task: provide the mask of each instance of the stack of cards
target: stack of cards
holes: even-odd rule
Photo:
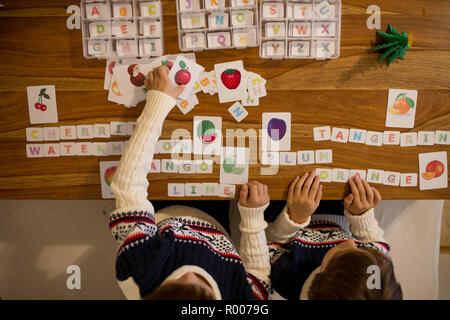
[[[152,59],[117,59],[115,58],[107,60],[105,74],[104,89],[109,91],[108,96],[108,100],[128,107],[134,107],[140,102],[144,101],[146,96],[146,89],[144,83],[145,79],[147,78],[148,72],[161,65],[166,65],[171,69],[179,55],[168,55]],[[195,64],[195,54],[186,54],[183,57]]]

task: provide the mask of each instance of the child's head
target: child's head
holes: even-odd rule
[[[347,241],[339,245],[328,251],[323,260],[321,267],[321,271],[315,277],[310,287],[308,294],[309,299],[316,300],[402,300],[402,290],[400,285],[396,280],[393,267],[392,262],[385,257],[375,249],[367,248],[357,248],[354,241]],[[377,286],[367,285],[373,283],[373,276],[377,276],[376,272],[368,271],[368,267],[373,265],[378,266],[380,271],[379,278],[379,290]]]
[[[169,280],[164,282],[161,286],[157,288],[143,299],[147,300],[212,300],[216,299],[213,289],[211,287],[203,277],[199,276],[192,272],[188,272],[176,280]]]

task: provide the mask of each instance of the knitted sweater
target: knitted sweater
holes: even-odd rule
[[[175,105],[175,99],[164,93],[150,90],[147,94],[147,103],[141,115],[137,120],[136,129],[127,146],[110,187],[116,196],[116,209],[110,215],[109,223],[110,229],[119,246],[116,261],[116,276],[122,290],[128,290],[128,296],[139,298],[146,296],[159,286],[171,275],[178,274],[177,270],[187,270],[182,266],[192,266],[194,270],[202,270],[196,273],[210,281],[215,282],[212,287],[217,287],[221,294],[215,298],[232,299],[268,299],[270,269],[269,254],[264,230],[267,226],[263,214],[267,206],[254,209],[240,207],[241,217],[240,229],[242,233],[240,256],[230,240],[219,227],[195,216],[189,216],[189,208],[183,217],[168,217],[159,222],[155,222],[154,208],[147,198],[148,182],[147,178],[157,141],[161,133],[163,122],[170,111]]]
[[[373,247],[384,255],[389,256],[390,247],[383,239],[383,232],[375,218],[373,208],[359,216],[355,216],[346,211],[343,220],[339,223],[339,216],[329,215],[314,215],[302,224],[294,223],[289,217],[286,206],[282,212],[272,224],[271,222],[266,230],[266,234],[269,244],[272,268],[271,275],[271,283],[274,290],[284,298],[291,300],[298,300],[303,287],[310,275],[320,267],[324,256],[330,249],[347,240],[354,240],[358,247]],[[350,229],[346,231],[347,227],[349,222]]]

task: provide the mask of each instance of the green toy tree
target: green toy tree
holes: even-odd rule
[[[372,50],[373,52],[385,49],[385,50],[380,56],[378,60],[379,62],[387,58],[388,67],[395,59],[401,58],[400,59],[404,60],[407,50],[412,46],[413,38],[412,34],[407,35],[406,31],[402,33],[398,31],[391,25],[389,25],[388,32],[378,31],[377,32],[382,38],[385,42],[377,46]]]

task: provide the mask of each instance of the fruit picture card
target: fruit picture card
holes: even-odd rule
[[[220,163],[220,183],[225,184],[244,184],[248,182],[249,166],[249,148],[244,148],[224,147],[222,151]]]
[[[417,97],[418,95],[416,90],[389,89],[389,95],[387,108],[386,121],[386,127],[407,128],[414,128],[416,110],[417,108]]]
[[[180,55],[175,61],[169,73],[169,78],[173,87],[176,87],[180,85],[184,85],[185,87],[184,91],[177,97],[184,100],[188,99],[189,95],[193,88],[200,74],[204,73],[204,68],[192,61]]]
[[[101,161],[100,164],[100,174],[101,184],[102,194],[102,198],[106,199],[110,199],[115,198],[115,194],[111,191],[110,186],[120,161]]]
[[[291,113],[262,113],[262,151],[290,151],[291,147]]]
[[[448,177],[447,156],[447,152],[433,152],[429,153],[425,153],[419,154],[419,170],[420,186],[420,190],[425,190],[447,188],[448,186]]]
[[[245,72],[242,61],[235,61],[233,62],[217,64],[214,67],[216,77],[217,89],[220,103],[224,103],[241,100],[246,98],[247,94],[246,90],[247,86],[246,72]]]
[[[31,86],[27,87],[27,92],[28,102],[30,121],[31,124],[36,124],[57,123],[58,119],[56,99],[55,86],[53,85],[48,85],[46,86]]]
[[[211,154],[219,155],[222,150],[222,117],[201,117],[195,116],[193,120],[193,138],[194,154],[202,154],[213,155]]]

